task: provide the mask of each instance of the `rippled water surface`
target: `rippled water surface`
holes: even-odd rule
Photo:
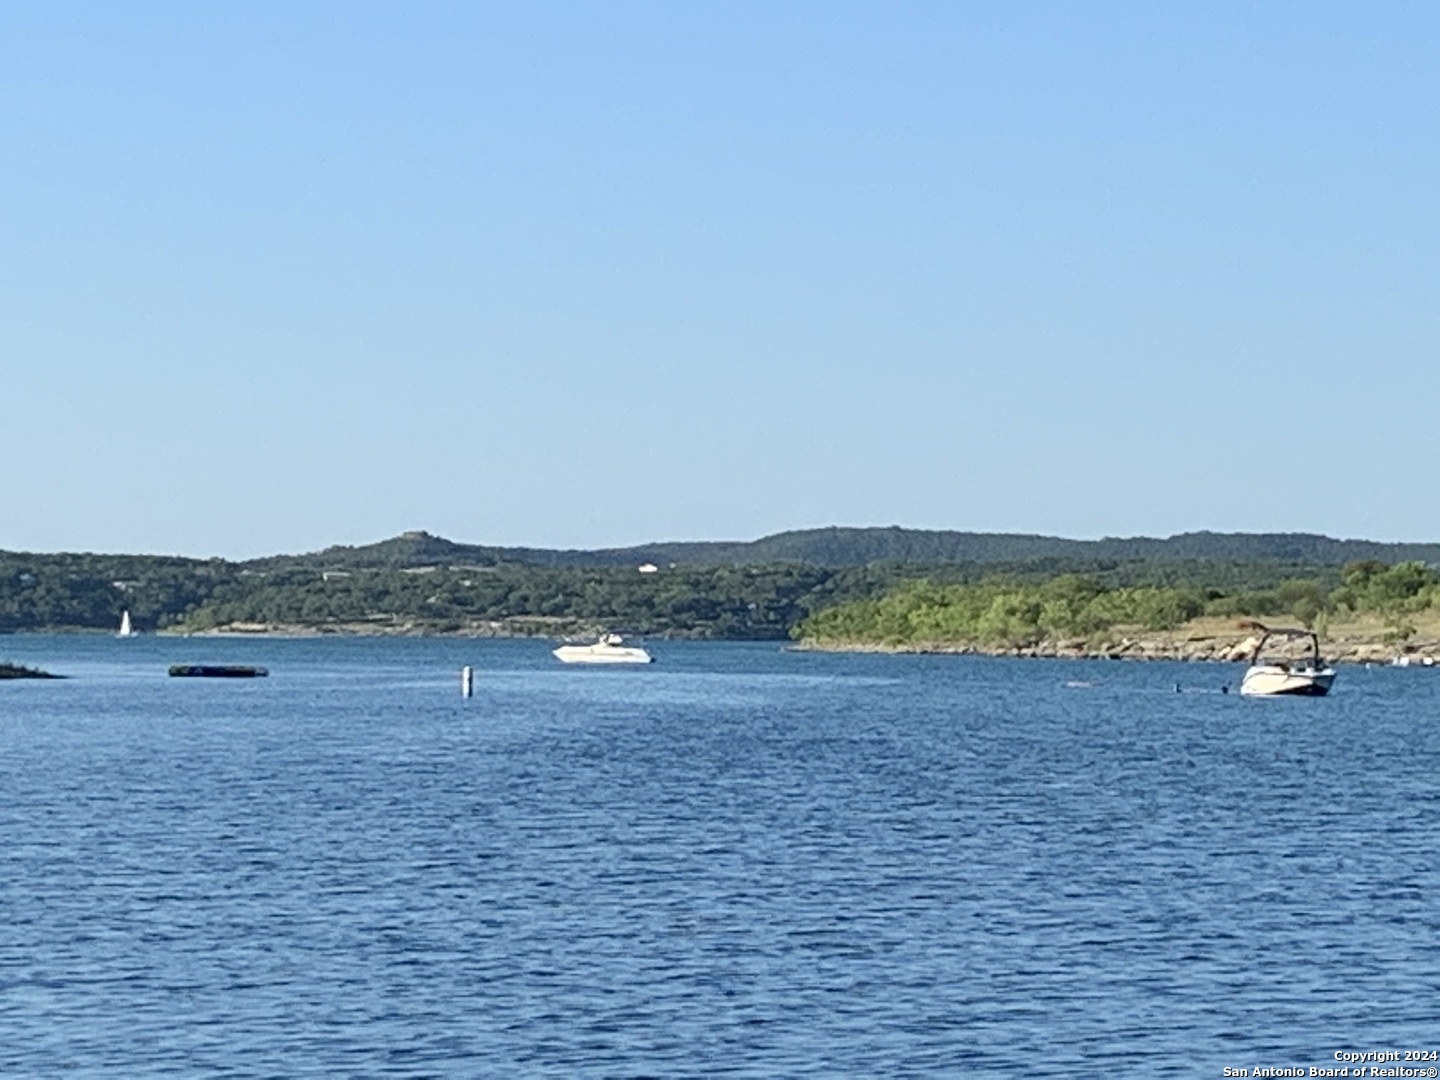
[[[795,654],[767,645],[656,643],[649,669],[561,668],[542,642],[129,640],[25,636],[0,639],[0,656],[73,675],[65,681],[0,683],[0,1067],[3,1075],[746,1076],[1220,1076],[1223,1066],[1333,1065],[1334,1050],[1440,1045],[1440,671],[1345,669],[1329,700],[1256,702],[1217,692],[1239,669],[1213,666]],[[167,679],[170,662],[265,663],[272,677],[253,681]],[[458,668],[476,666],[475,698],[460,699]]]

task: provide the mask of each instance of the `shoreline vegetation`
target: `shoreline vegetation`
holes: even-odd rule
[[[1245,595],[1186,587],[1108,588],[1083,576],[1065,575],[1037,584],[992,579],[972,585],[939,586],[929,581],[913,582],[876,599],[849,602],[815,613],[793,631],[799,648],[854,651],[948,653],[1112,659],[1166,659],[1233,662],[1247,660],[1259,641],[1256,619],[1314,630],[1326,658],[1339,662],[1370,663],[1409,659],[1432,664],[1440,657],[1440,577],[1420,563],[1385,564],[1365,562],[1344,567],[1339,587],[1327,590],[1315,581],[1291,580],[1272,590]]]
[[[125,611],[137,632],[181,635],[583,637],[606,631],[651,638],[796,641],[803,648],[1079,656],[1221,658],[1234,655],[1250,635],[1237,627],[1243,620],[1314,628],[1331,657],[1361,661],[1435,655],[1440,636],[1440,545],[1395,545],[1293,534],[1188,534],[1163,540],[1068,541],[1054,538],[891,529],[820,529],[779,535],[744,544],[676,544],[593,552],[480,547],[415,532],[370,545],[237,562],[137,555],[0,553],[0,632],[116,632]]]

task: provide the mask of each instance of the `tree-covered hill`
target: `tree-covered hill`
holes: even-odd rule
[[[849,566],[875,562],[934,563],[1017,563],[1042,559],[1174,562],[1201,560],[1232,563],[1281,562],[1336,566],[1355,561],[1376,560],[1391,563],[1410,561],[1440,563],[1440,544],[1406,544],[1334,539],[1314,534],[1235,534],[1195,532],[1162,539],[1142,537],[1077,540],[1034,535],[920,530],[897,528],[835,528],[778,533],[749,543],[689,545],[653,545],[629,550],[623,554],[680,563],[727,561],[742,563],[801,562],[827,566]],[[593,553],[614,559],[621,552]]]
[[[149,629],[173,624],[211,598],[219,587],[242,580],[240,566],[220,560],[202,560],[163,556],[71,554],[28,554],[0,552],[0,632],[45,629],[102,629],[118,627],[122,610],[129,610],[136,625]]]
[[[463,563],[481,566],[508,564],[542,567],[633,567],[643,564],[690,566],[802,564],[827,567],[846,567],[880,563],[923,564],[1020,564],[1038,561],[1178,563],[1198,560],[1232,564],[1267,562],[1336,567],[1355,561],[1375,560],[1390,563],[1413,561],[1440,564],[1440,544],[1387,543],[1363,540],[1340,540],[1313,534],[1255,534],[1194,532],[1161,539],[1144,537],[1079,540],[1034,535],[880,528],[829,528],[784,532],[747,542],[676,542],[592,550],[555,550],[461,544],[420,531],[361,547],[334,547],[306,555],[273,557],[244,564],[254,569],[269,569],[287,566],[394,568]]]
[[[513,553],[524,550],[459,543],[418,529],[372,544],[356,546],[335,545],[316,552],[294,555],[278,555],[245,561],[242,566],[252,571],[265,572],[293,568],[365,569],[396,569],[440,565],[469,565],[490,567],[505,562],[523,562]]]
[[[1299,534],[1258,536],[1197,533],[1163,540],[1076,541],[1041,537],[886,529],[824,529],[780,534],[744,544],[675,544],[592,552],[570,552],[468,545],[417,531],[370,545],[240,562],[162,556],[0,553],[0,632],[46,629],[114,629],[125,609],[138,629],[204,630],[245,622],[340,629],[409,627],[413,632],[548,632],[600,628],[701,637],[783,638],[795,625],[825,608],[880,596],[918,578],[938,588],[997,579],[1037,585],[1064,575],[1082,575],[1103,589],[1146,588],[1201,590],[1210,606],[1216,599],[1264,594],[1300,581],[1326,595],[1342,585],[1341,563],[1367,562],[1377,566],[1440,561],[1440,545],[1406,545],[1336,540]]]

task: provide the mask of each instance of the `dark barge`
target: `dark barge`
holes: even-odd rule
[[[172,665],[169,669],[169,676],[174,677],[226,678],[251,678],[268,676],[268,670],[262,666],[244,665]]]

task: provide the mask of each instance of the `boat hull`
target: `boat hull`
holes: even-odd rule
[[[644,649],[631,647],[595,646],[563,646],[553,650],[553,655],[563,663],[574,664],[608,665],[645,664],[651,663],[653,659]]]
[[[1274,665],[1259,665],[1250,667],[1243,678],[1240,691],[1243,696],[1326,696],[1330,690],[1335,677],[1334,670],[1290,670]]]

